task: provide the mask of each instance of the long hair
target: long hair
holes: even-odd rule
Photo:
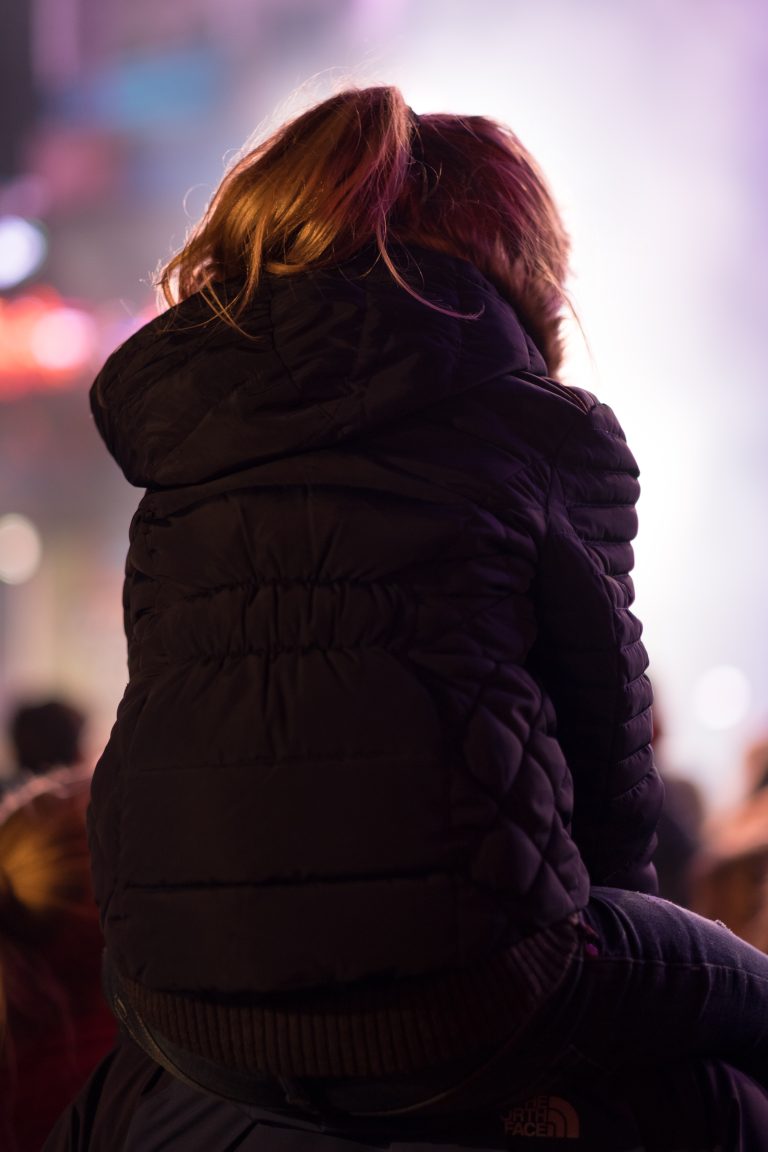
[[[510,300],[544,357],[550,372],[555,374],[562,360],[560,325],[566,299],[569,242],[559,214],[539,167],[510,129],[486,117],[412,113],[396,86],[344,90],[294,118],[240,158],[225,176],[197,227],[159,275],[158,284],[169,305],[202,292],[219,315],[234,326],[257,290],[263,273],[286,275],[341,264],[372,243],[398,283],[431,307],[439,307],[410,286],[397,268],[397,246],[418,245],[470,261]],[[223,300],[219,285],[229,279],[243,282],[235,299]]]

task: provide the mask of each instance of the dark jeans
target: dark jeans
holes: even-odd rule
[[[736,1065],[768,1088],[768,956],[740,939],[718,922],[711,921],[658,898],[619,890],[595,888],[583,918],[596,934],[598,956],[585,955],[571,1010],[578,1019],[570,1040],[576,1058],[602,1070],[694,1056],[717,1058]]]
[[[656,898],[612,889],[595,889],[584,917],[586,928],[584,951],[556,999],[543,1007],[526,1034],[479,1065],[433,1071],[416,1080],[378,1082],[229,1079],[194,1058],[178,1052],[117,1010],[145,1052],[119,1050],[112,1066],[100,1070],[46,1146],[46,1152],[97,1152],[100,1131],[110,1132],[109,1152],[155,1148],[147,1134],[204,1108],[208,1123],[246,1124],[256,1147],[270,1148],[270,1141],[258,1143],[258,1125],[269,1124],[380,1144],[425,1141],[464,1146],[517,1148],[508,1128],[515,1106],[536,1092],[548,1099],[573,1099],[596,1133],[613,1124],[607,1145],[568,1138],[567,1148],[656,1149],[768,1150],[768,958],[719,925]],[[201,1093],[160,1071],[159,1064],[211,1093],[204,1106]],[[134,1136],[125,1143],[116,1143],[117,1111]],[[730,1063],[750,1074],[760,1085],[718,1064],[704,1064],[701,1057]],[[179,1149],[197,1150],[188,1132]],[[530,1145],[545,1152],[540,1135]],[[67,1125],[78,1139],[65,1140]]]

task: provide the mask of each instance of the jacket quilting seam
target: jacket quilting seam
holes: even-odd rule
[[[619,664],[620,657],[616,618],[617,613],[629,611],[630,604],[619,607],[613,603],[604,580],[610,575],[602,558],[591,545],[598,544],[617,543],[626,545],[631,542],[622,538],[614,541],[584,539],[571,519],[569,508],[565,500],[565,487],[561,478],[561,487],[563,494],[563,505],[572,534],[561,530],[561,535],[578,540],[583,546],[593,565],[597,568],[600,579],[597,586],[601,591],[603,601],[608,603],[613,643],[612,648],[615,653],[614,666],[614,681],[618,680],[613,689],[613,704],[610,723],[611,744],[607,765],[616,763],[616,747],[619,729],[618,718],[623,692]],[[595,427],[594,419],[606,405],[597,403],[586,415],[587,423],[580,425],[593,434],[605,431]],[[590,469],[590,471],[635,478],[628,468],[620,469]],[[554,465],[557,469],[559,457],[565,447],[568,438],[578,427],[575,420],[569,429],[568,436],[563,439]],[[605,438],[618,440],[626,447],[626,440],[614,433]]]

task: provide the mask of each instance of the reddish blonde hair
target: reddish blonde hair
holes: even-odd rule
[[[415,116],[395,86],[343,90],[288,122],[238,161],[227,173],[202,218],[183,247],[162,270],[158,282],[168,304],[201,291],[220,315],[233,325],[257,290],[263,272],[284,275],[340,264],[373,243],[397,282],[415,295],[396,267],[392,246],[411,244],[438,250],[474,263],[513,304],[553,373],[560,365],[562,353],[559,329],[566,297],[564,283],[568,269],[568,238],[546,182],[532,157],[508,128],[486,117],[439,114]],[[216,285],[232,277],[245,280],[237,298],[224,305]],[[420,295],[426,306],[438,307]]]

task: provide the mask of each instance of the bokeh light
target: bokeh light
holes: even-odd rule
[[[31,348],[34,359],[41,367],[54,371],[74,371],[87,365],[98,346],[99,338],[97,326],[93,318],[81,310],[69,307],[59,307],[46,312],[37,320],[31,333]]]
[[[47,286],[41,286],[35,292],[0,301],[0,400],[33,391],[57,390],[68,387],[86,376],[96,365],[101,355],[102,325],[96,315],[65,303],[55,291]]]
[[[731,728],[740,723],[747,715],[752,695],[749,680],[741,669],[732,665],[725,664],[711,667],[699,677],[694,688],[694,708],[697,719],[705,727],[716,731]]]
[[[39,566],[42,555],[42,544],[39,532],[31,520],[24,516],[16,514],[8,514],[0,517],[0,581],[14,585],[24,583],[33,577]]]
[[[0,216],[0,290],[7,290],[20,284],[40,268],[47,254],[47,240],[41,227],[35,223],[15,215]]]

